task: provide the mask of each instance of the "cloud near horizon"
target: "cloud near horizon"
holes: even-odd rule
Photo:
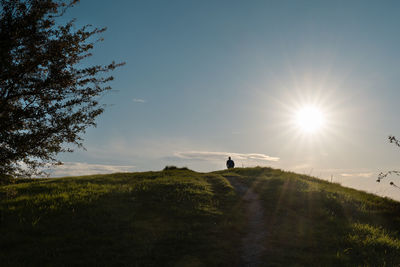
[[[51,177],[73,176],[86,175],[99,174],[103,174],[119,172],[129,172],[134,170],[135,166],[110,165],[98,164],[93,164],[77,162],[64,162],[64,164],[59,166],[52,167],[49,172]]]
[[[207,161],[211,161],[223,159],[227,158],[229,156],[234,160],[257,161],[272,161],[274,162],[279,161],[280,158],[276,157],[272,157],[265,154],[257,153],[240,153],[222,152],[200,151],[186,151],[184,152],[175,152],[175,156],[182,159],[201,160]]]
[[[364,177],[366,178],[371,177],[375,174],[372,172],[366,172],[364,173],[341,173],[340,175],[343,177]]]

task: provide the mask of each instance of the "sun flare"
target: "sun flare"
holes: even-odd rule
[[[325,119],[324,116],[323,112],[318,108],[314,106],[307,106],[298,110],[295,115],[295,122],[300,129],[304,132],[309,133],[314,133],[318,131],[323,127]]]

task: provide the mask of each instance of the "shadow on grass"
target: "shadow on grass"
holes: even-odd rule
[[[255,168],[253,169],[236,169],[224,175],[238,175],[238,179],[250,186],[257,184],[254,188],[260,195],[265,211],[265,227],[267,231],[266,251],[262,261],[268,266],[290,266],[294,265],[307,266],[400,266],[400,237],[397,231],[400,226],[400,203],[362,192],[346,188],[310,177],[280,171],[267,168]]]
[[[45,180],[39,183],[12,185],[0,188],[0,261],[3,266],[41,266],[45,265],[62,266],[96,265],[103,266],[174,266],[201,265],[205,266],[227,264],[235,266],[239,260],[236,245],[239,241],[240,215],[235,210],[238,198],[233,190],[222,176],[210,174],[205,175],[186,170],[169,170],[157,173],[121,174]]]
[[[266,251],[262,258],[266,266],[319,266],[323,265],[360,266],[400,266],[400,237],[397,231],[400,227],[400,206],[398,202],[346,188],[309,177],[267,168],[238,168],[233,170],[202,174],[184,169],[171,169],[160,172],[126,173],[57,179],[47,179],[4,186],[0,186],[0,262],[2,266],[151,266],[237,266],[240,262],[240,244],[244,234],[243,229],[245,219],[240,198],[223,176],[231,176],[253,188],[260,196],[265,211]]]

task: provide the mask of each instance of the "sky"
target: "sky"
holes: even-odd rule
[[[185,166],[191,169],[204,172],[223,169],[228,156],[232,157],[238,167],[267,166],[307,174],[378,194],[400,199],[400,189],[388,185],[391,180],[400,185],[400,177],[388,177],[380,183],[376,183],[377,173],[397,169],[400,149],[387,141],[389,135],[400,135],[399,115],[400,39],[400,1],[255,1],[194,1],[181,1],[83,0],[67,12],[63,19],[77,18],[76,27],[88,24],[108,28],[102,36],[106,39],[96,45],[91,58],[84,64],[107,64],[114,60],[127,64],[114,72],[113,90],[102,97],[101,102],[107,105],[106,111],[97,119],[98,128],[91,128],[83,135],[86,150],[77,148],[74,153],[63,154],[59,157],[65,164],[52,171],[52,177],[111,172],[161,170],[167,165]],[[317,131],[308,132],[301,128],[296,119],[300,111],[308,107],[315,108],[323,117],[324,123]]]

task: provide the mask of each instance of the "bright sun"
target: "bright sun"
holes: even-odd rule
[[[307,106],[298,110],[295,115],[295,122],[300,129],[304,132],[309,133],[314,133],[321,129],[324,123],[324,115],[321,111],[321,110],[314,106]]]

